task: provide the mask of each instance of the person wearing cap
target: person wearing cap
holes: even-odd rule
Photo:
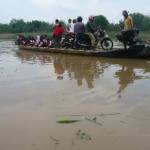
[[[94,47],[96,43],[96,39],[94,35],[94,34],[96,31],[97,30],[94,25],[94,19],[95,17],[91,15],[91,17],[90,15],[88,19],[87,26],[86,24],[88,34],[91,40],[92,47],[93,45]]]

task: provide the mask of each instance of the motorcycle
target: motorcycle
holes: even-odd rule
[[[94,33],[96,40],[96,47],[100,49],[101,48],[104,50],[111,50],[113,47],[113,42],[109,37],[106,31],[101,29],[102,28],[98,28],[96,32]]]
[[[65,48],[83,49],[85,50],[89,49],[102,48],[104,50],[111,50],[113,47],[113,41],[111,40],[106,32],[106,31],[103,30],[99,28],[94,34],[96,41],[96,47],[93,47],[91,43],[91,39],[88,33],[80,33],[76,35],[71,33],[67,33],[62,36],[61,42],[61,46]]]
[[[64,48],[74,48],[75,38],[75,34],[73,33],[66,33],[62,35],[61,42],[61,46]]]
[[[79,48],[80,47],[82,49],[99,49],[108,50],[112,50],[113,46],[113,42],[109,37],[106,31],[101,29],[102,28],[98,28],[96,32],[95,31],[94,36],[96,40],[96,45],[94,48],[91,43],[91,39],[88,33],[81,34],[79,35],[80,37],[79,39],[81,40],[77,40],[77,44]]]
[[[66,33],[64,34],[63,35],[61,41],[61,47],[65,48],[78,49],[84,49],[84,50],[92,48],[91,47],[91,45],[89,36],[83,33],[75,35],[74,33]]]
[[[135,28],[129,31],[122,31],[121,34],[116,35],[117,39],[122,43],[123,43],[126,50],[127,46],[131,47],[132,46],[136,45],[138,43],[142,43],[142,41],[138,38],[137,37],[139,34],[139,29]]]

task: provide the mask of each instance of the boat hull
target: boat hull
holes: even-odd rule
[[[115,49],[107,51],[101,50],[79,50],[71,49],[55,48],[37,47],[25,46],[21,46],[20,44],[19,48],[22,50],[45,52],[54,53],[72,54],[76,55],[89,56],[105,57],[116,58],[150,58],[150,46],[141,45],[135,46],[126,50],[119,48],[121,49]]]

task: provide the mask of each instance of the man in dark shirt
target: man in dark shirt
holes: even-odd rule
[[[75,44],[77,49],[79,46],[79,42],[81,44],[84,40],[85,42],[85,33],[84,35],[85,31],[85,26],[82,22],[82,20],[83,20],[81,16],[80,15],[77,19],[77,21],[74,26],[74,32],[76,35],[76,39],[75,42],[76,40]]]
[[[96,39],[94,35],[94,34],[96,31],[96,29],[94,25],[94,18],[96,17],[92,16],[89,16],[89,18],[87,24],[87,30],[89,37],[90,37],[92,46],[95,46],[96,40]]]
[[[77,21],[75,25],[74,26],[74,31],[76,34],[81,33],[85,33],[85,27],[83,23],[82,22],[83,18],[82,20],[82,17],[79,16],[77,19]]]

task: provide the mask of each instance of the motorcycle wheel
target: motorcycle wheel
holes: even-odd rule
[[[102,49],[107,50],[112,50],[113,46],[113,41],[109,38],[105,38],[101,41],[101,45]]]

